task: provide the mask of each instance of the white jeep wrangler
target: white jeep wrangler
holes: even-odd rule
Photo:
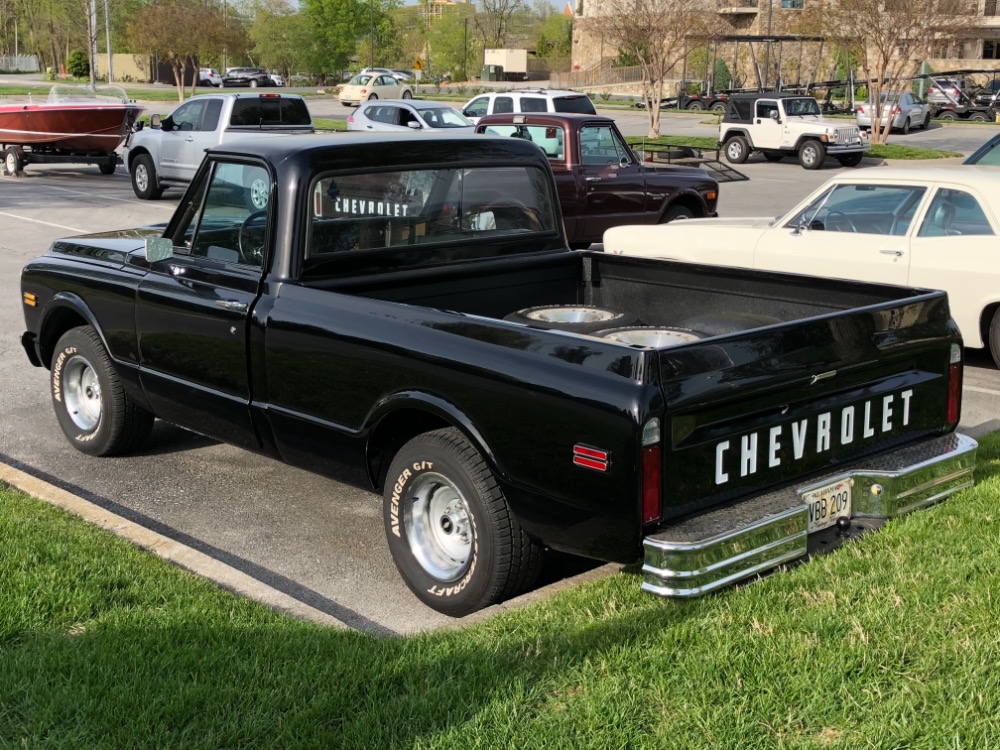
[[[753,152],[758,151],[769,161],[778,161],[786,156],[796,155],[801,165],[807,169],[820,169],[827,154],[834,157],[844,166],[857,166],[870,146],[855,123],[845,123],[824,119],[816,99],[808,96],[771,92],[730,95],[725,115],[720,125],[719,145],[729,162],[739,164],[745,162]]]

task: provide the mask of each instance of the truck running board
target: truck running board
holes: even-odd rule
[[[811,480],[808,484],[753,497],[732,506],[694,516],[645,538],[642,590],[665,597],[692,598],[806,556],[808,536],[808,506],[802,496],[811,490],[843,480],[850,486],[852,519],[883,521],[938,502],[957,491],[972,486],[977,442],[964,435],[954,433],[859,462],[858,467]]]

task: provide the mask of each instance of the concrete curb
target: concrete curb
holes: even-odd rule
[[[334,617],[281,592],[234,568],[192,548],[126,519],[55,486],[5,464],[0,464],[0,480],[42,501],[67,511],[197,575],[207,579],[236,594],[256,601],[271,608],[303,620],[344,629],[349,627]]]

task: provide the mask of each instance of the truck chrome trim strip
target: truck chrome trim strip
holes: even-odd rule
[[[660,596],[684,598],[697,597],[807,555],[808,514],[801,496],[812,489],[842,480],[852,481],[853,517],[886,520],[938,502],[951,494],[972,485],[978,442],[964,435],[953,433],[860,462],[856,468],[812,480],[807,484],[749,498],[740,503],[683,521],[644,538],[643,590]]]

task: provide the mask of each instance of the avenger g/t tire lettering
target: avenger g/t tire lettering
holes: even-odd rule
[[[447,428],[420,435],[406,443],[393,459],[384,484],[384,522],[389,548],[396,566],[409,588],[427,605],[447,615],[462,616],[516,595],[534,582],[541,567],[542,547],[523,532],[510,510],[495,478],[484,459],[456,428]]]
[[[141,444],[151,432],[154,416],[140,407],[129,397],[114,370],[109,356],[96,332],[89,325],[68,330],[59,340],[51,361],[50,376],[53,405],[60,427],[73,446],[85,453],[97,456],[121,455],[127,453]]]

